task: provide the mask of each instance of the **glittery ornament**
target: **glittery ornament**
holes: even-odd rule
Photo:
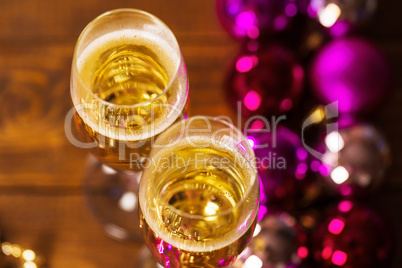
[[[257,224],[253,239],[248,246],[239,257],[237,261],[230,267],[233,268],[253,267],[270,268],[291,268],[296,267],[309,255],[309,251],[305,245],[307,240],[307,236],[300,227],[294,217],[284,212],[276,212],[268,215]]]
[[[304,70],[296,60],[291,51],[279,45],[266,45],[255,43],[251,43],[257,46],[254,52],[244,47],[235,59],[234,64],[227,78],[226,87],[227,95],[233,108],[238,109],[238,102],[241,102],[241,114],[246,118],[253,115],[277,115],[285,113],[292,109],[296,104],[301,94],[304,77]]]
[[[392,240],[389,227],[381,217],[371,209],[348,200],[343,200],[334,208],[327,210],[325,220],[318,226],[314,232],[313,243],[313,253],[314,257],[318,263],[318,267],[370,268],[387,267],[388,262],[392,251]]]
[[[378,107],[383,103],[390,89],[390,69],[382,53],[373,44],[363,39],[354,37],[352,38],[343,38],[333,41],[325,46],[314,58],[310,72],[310,76],[313,93],[325,104],[339,101],[339,113],[349,113],[353,114],[374,113]]]
[[[346,196],[365,193],[377,187],[382,181],[386,170],[390,163],[390,148],[382,135],[373,126],[366,124],[358,124],[351,127],[341,129],[338,131],[333,131],[327,134],[324,139],[325,147],[325,151],[321,156],[321,160],[322,164],[319,168],[319,172],[323,175],[325,182],[339,191],[342,195]]]
[[[278,32],[287,28],[293,17],[294,17],[298,14],[299,10],[298,0],[218,0],[216,2],[216,6],[218,17],[223,27],[231,37],[237,40],[241,40],[247,38],[256,39],[262,34]]]
[[[308,5],[307,12],[310,17],[315,18],[324,26],[329,28],[335,26],[339,23],[343,24],[342,28],[343,27],[351,28],[355,25],[359,25],[365,22],[371,18],[375,12],[377,8],[377,0],[346,0],[348,1],[340,0],[314,0]]]

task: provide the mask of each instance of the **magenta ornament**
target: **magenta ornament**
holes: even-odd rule
[[[299,136],[287,128],[282,126],[269,129],[265,127],[261,130],[254,129],[248,130],[247,137],[255,152],[257,167],[261,184],[261,201],[260,218],[262,218],[267,210],[267,206],[279,206],[281,209],[292,210],[299,207],[306,207],[317,198],[317,194],[321,192],[317,187],[319,186],[307,176],[309,171],[308,160],[308,153],[302,145]],[[254,121],[252,126],[257,125],[258,121]]]
[[[362,114],[375,113],[377,108],[383,103],[390,90],[391,78],[389,65],[380,50],[368,41],[357,37],[351,38],[343,38],[335,40],[326,45],[315,57],[312,64],[310,72],[310,77],[313,93],[325,104],[333,103],[339,101],[339,113]]]
[[[217,14],[222,26],[231,37],[237,40],[242,40],[247,38],[252,39],[256,39],[261,35],[268,33],[273,33],[281,31],[287,28],[293,17],[296,16],[299,11],[298,0],[220,0],[216,0],[216,6]]]
[[[297,103],[302,92],[304,77],[304,70],[290,50],[278,45],[267,45],[254,42],[250,45],[255,45],[255,51],[251,51],[247,48],[243,48],[236,57],[233,65],[227,77],[226,85],[225,85],[229,101],[233,108],[238,110],[240,101],[241,114],[247,118],[253,115],[267,115],[267,116],[284,114],[293,108]]]
[[[327,267],[340,268],[369,268],[388,267],[393,247],[393,242],[389,227],[383,218],[371,209],[353,201],[343,200],[336,207],[327,209],[325,219],[321,222],[313,233],[313,255],[319,267],[323,268]]]
[[[341,129],[338,131],[332,131],[325,136],[324,141],[325,150],[321,157],[321,164],[319,170],[326,184],[335,189],[344,196],[367,194],[380,185],[383,180],[386,171],[390,164],[391,160],[390,149],[382,134],[373,126],[366,124],[360,123],[353,126]]]

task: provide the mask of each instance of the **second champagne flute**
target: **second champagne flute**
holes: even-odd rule
[[[254,153],[243,134],[229,123],[209,117],[197,116],[178,122],[162,133],[154,144],[140,183],[139,197],[141,217],[141,226],[144,230],[145,240],[151,252],[158,262],[165,267],[224,267],[235,261],[252,237],[256,224],[259,205],[259,186]]]

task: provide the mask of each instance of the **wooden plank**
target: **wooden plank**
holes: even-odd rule
[[[58,192],[54,194],[27,195],[19,193],[15,194],[0,194],[0,200],[1,228],[6,240],[25,248],[29,248],[46,257],[49,267],[135,267],[136,256],[142,245],[141,243],[124,243],[116,241],[106,236],[101,227],[86,206],[85,197],[79,192],[75,194],[63,195]]]

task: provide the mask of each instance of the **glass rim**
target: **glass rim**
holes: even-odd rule
[[[170,28],[160,19],[156,16],[148,12],[139,9],[131,8],[120,8],[107,11],[99,15],[89,22],[81,32],[77,40],[74,51],[73,58],[73,72],[77,72],[77,76],[80,82],[88,93],[93,97],[100,103],[106,106],[111,106],[128,109],[133,109],[138,108],[149,105],[155,102],[166,94],[176,80],[180,69],[180,67],[183,63],[183,58],[181,54],[179,45],[177,40],[174,34]],[[132,105],[126,105],[116,104],[103,100],[92,91],[91,88],[86,85],[85,84],[78,70],[77,62],[78,56],[77,58],[78,44],[81,42],[84,35],[94,25],[101,19],[107,16],[122,12],[127,12],[141,14],[145,15],[155,20],[167,29],[172,36],[179,51],[179,60],[177,65],[174,70],[173,76],[169,80],[169,82],[162,92],[153,98],[149,100],[139,103]]]
[[[226,209],[218,213],[219,214],[205,216],[201,215],[197,215],[182,211],[176,208],[171,205],[166,201],[162,201],[164,208],[168,208],[174,213],[182,217],[188,218],[190,219],[205,220],[209,218],[220,217],[224,216],[232,212],[242,206],[246,199],[252,194],[252,190],[257,182],[259,185],[258,172],[256,167],[256,163],[254,151],[251,147],[246,138],[240,130],[232,124],[228,122],[217,117],[208,116],[200,115],[195,116],[191,116],[186,120],[182,120],[172,125],[167,129],[159,135],[156,141],[162,137],[169,129],[182,124],[186,124],[190,120],[205,118],[209,121],[217,122],[222,124],[228,127],[235,132],[236,135],[240,135],[241,139],[237,143],[244,141],[243,145],[247,150],[248,154],[251,154],[252,159],[251,159],[253,163],[251,163],[253,170],[254,175],[251,176],[249,185],[241,198],[234,207]],[[152,149],[151,151],[150,157],[152,157]],[[255,194],[259,195],[259,191]],[[157,194],[160,196],[160,193]]]

